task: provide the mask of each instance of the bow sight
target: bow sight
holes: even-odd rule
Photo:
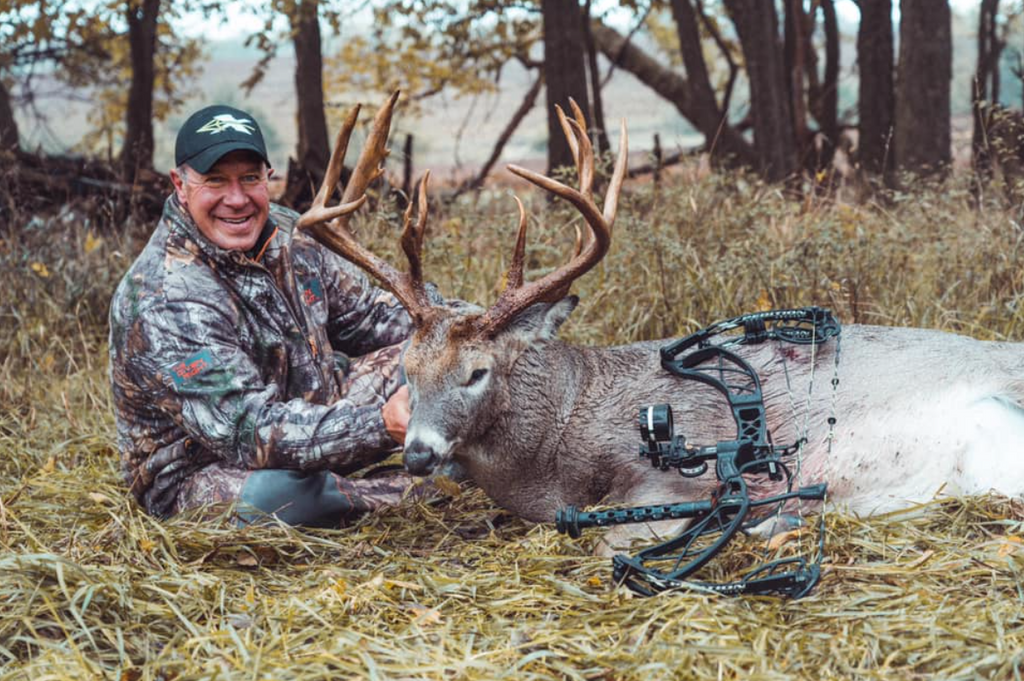
[[[813,564],[803,557],[773,560],[755,568],[736,581],[725,583],[689,580],[690,576],[714,558],[742,528],[749,526],[747,515],[751,508],[782,503],[790,499],[824,500],[826,483],[793,489],[793,476],[786,462],[806,441],[805,437],[787,446],[774,446],[769,433],[759,377],[751,366],[727,348],[771,340],[813,346],[840,335],[840,326],[828,309],[813,307],[748,314],[720,322],[661,348],[661,364],[667,371],[682,378],[700,381],[718,390],[727,400],[737,428],[736,439],[705,446],[689,445],[683,435],[675,433],[671,408],[667,403],[640,407],[638,422],[642,440],[639,455],[661,471],[675,470],[684,477],[699,477],[708,471],[708,463],[713,460],[718,485],[710,500],[585,512],[570,506],[557,511],[556,529],[577,538],[585,528],[671,519],[693,519],[678,536],[640,551],[633,557],[618,555],[613,558],[614,579],[644,596],[672,588],[690,586],[730,595],[744,593],[777,593],[794,597],[804,596],[818,581],[824,541],[824,517],[819,524],[818,556]],[[787,481],[785,493],[761,499],[750,498],[746,476],[766,474],[770,480]],[[833,390],[838,384],[838,375],[832,377]],[[834,417],[828,418],[830,429],[835,425]]]

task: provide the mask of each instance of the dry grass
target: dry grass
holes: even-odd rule
[[[95,212],[90,226],[77,219],[0,232],[0,676],[11,679],[118,678],[636,679],[1019,678],[1024,675],[1024,516],[1020,503],[990,496],[938,502],[898,515],[865,519],[829,513],[825,575],[812,596],[793,602],[767,597],[728,599],[694,592],[637,600],[609,586],[610,565],[589,555],[591,538],[574,541],[510,517],[473,489],[444,504],[409,503],[340,531],[305,532],[283,527],[234,528],[227,520],[184,517],[157,523],[128,501],[119,479],[105,369],[105,304],[138,243],[117,235]],[[761,307],[821,304],[833,306],[842,320],[939,327],[991,338],[1024,339],[1024,235],[1015,212],[994,199],[978,206],[956,182],[856,207],[820,201],[795,202],[756,182],[693,172],[661,188],[634,185],[620,213],[613,253],[575,288],[585,301],[566,334],[581,342],[608,343],[682,334],[716,319]],[[449,207],[434,219],[427,268],[446,294],[488,300],[509,247],[515,216],[511,199],[496,192]],[[555,263],[571,242],[571,213],[536,202],[530,262],[535,273]],[[381,211],[363,225],[367,239],[392,249],[394,216]],[[734,548],[736,554],[759,549],[751,544]]]

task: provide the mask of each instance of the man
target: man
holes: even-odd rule
[[[391,294],[372,286],[359,269],[293,229],[298,214],[269,202],[268,180],[272,173],[261,131],[252,115],[219,104],[197,111],[182,126],[176,140],[176,167],[170,174],[174,187],[151,239],[122,280],[112,300],[110,316],[110,362],[122,468],[133,493],[148,512],[161,517],[214,503],[235,503],[243,522],[269,513],[293,525],[337,526],[362,513],[399,500],[412,479],[403,473],[384,478],[350,479],[345,475],[383,459],[403,441],[408,417],[408,395],[400,365],[401,344],[411,332],[410,319]]]

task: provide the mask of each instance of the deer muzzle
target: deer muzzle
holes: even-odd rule
[[[420,440],[407,441],[403,455],[403,462],[407,470],[414,475],[425,476],[430,474],[438,463],[439,458],[433,450]]]
[[[431,474],[450,454],[456,443],[446,438],[435,430],[413,423],[406,436],[403,458],[404,465],[411,474],[424,476]]]

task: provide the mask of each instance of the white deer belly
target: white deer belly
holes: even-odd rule
[[[951,388],[926,390],[891,401],[885,409],[872,409],[837,424],[833,455],[826,471],[833,504],[861,514],[886,512],[929,500],[939,494],[951,495],[976,494],[993,491],[1012,496],[1024,494],[1024,408],[1017,397],[993,388],[956,386]]]

